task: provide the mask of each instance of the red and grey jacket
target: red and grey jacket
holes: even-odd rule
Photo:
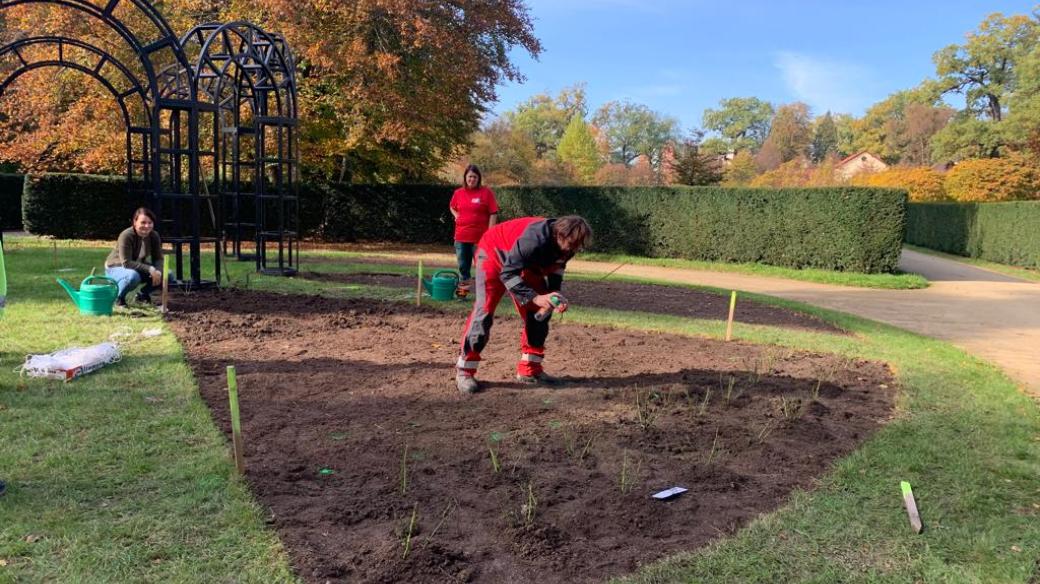
[[[510,220],[496,225],[483,234],[477,248],[486,251],[491,273],[496,272],[508,292],[522,305],[529,303],[538,293],[523,278],[523,274],[544,277],[549,292],[560,291],[566,264],[573,256],[572,252],[563,252],[558,245],[552,232],[552,227],[556,220],[552,218],[526,217]]]

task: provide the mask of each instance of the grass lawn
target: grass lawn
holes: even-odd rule
[[[52,247],[24,239],[6,239],[9,288],[8,306],[0,322],[0,476],[8,485],[8,493],[0,499],[0,582],[295,582],[277,536],[265,528],[263,515],[243,483],[233,478],[223,438],[213,424],[175,337],[165,330],[161,336],[131,343],[121,362],[69,383],[21,377],[13,371],[27,355],[98,343],[121,329],[134,332],[163,325],[157,316],[105,318],[81,317],[54,279],[57,274],[78,285],[92,266],[101,266],[108,249],[60,246],[55,266]]]
[[[955,255],[913,245],[904,244],[905,248],[921,253],[964,263],[988,270],[1031,281],[1040,282],[1040,270],[1001,264],[980,259]]]
[[[231,479],[226,447],[200,400],[177,343],[169,333],[133,344],[121,362],[73,383],[22,379],[11,371],[27,354],[100,341],[124,326],[135,331],[160,324],[156,318],[80,318],[53,280],[56,267],[73,267],[69,278],[77,281],[104,259],[107,249],[61,248],[56,266],[50,246],[17,239],[7,257],[11,290],[8,310],[0,324],[0,473],[11,485],[0,506],[0,581],[129,581],[160,582],[292,581],[283,552],[241,482]],[[1040,410],[999,371],[947,344],[851,316],[748,294],[756,299],[813,313],[855,333],[847,337],[737,324],[734,333],[741,340],[887,361],[893,366],[902,388],[897,416],[857,452],[839,462],[811,491],[796,492],[786,506],[707,548],[643,568],[624,582],[1038,582],[1040,571]],[[723,335],[724,323],[584,308],[574,307],[559,326],[577,322],[717,337]],[[403,290],[252,275],[248,287],[275,291],[407,299]],[[899,480],[911,481],[927,528],[921,536],[910,533],[899,490]],[[344,265],[308,265],[307,270],[408,271],[404,266],[351,265],[346,257]],[[230,280],[243,287],[252,265],[232,262]],[[460,313],[468,309],[462,302],[445,306]]]
[[[794,269],[754,263],[732,263],[645,257],[598,253],[583,253],[577,258],[583,261],[591,261],[607,263],[670,267],[709,271],[726,272],[864,288],[899,289],[919,289],[928,287],[929,281],[919,274],[907,273],[883,274],[869,274],[817,269]],[[376,244],[336,246],[328,249],[313,249],[303,253],[304,261],[309,257],[369,258],[400,258],[402,254],[438,253],[453,254],[451,248],[444,246],[418,245],[394,245],[384,249]]]

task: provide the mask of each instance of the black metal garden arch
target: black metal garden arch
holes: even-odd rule
[[[288,275],[295,274],[298,267],[297,249],[299,226],[297,113],[295,63],[283,37],[267,32],[248,22],[229,22],[198,25],[182,37],[181,45],[194,65],[192,78],[198,98],[218,108],[213,133],[214,151],[219,153],[215,177],[222,204],[225,244],[232,245],[232,253],[239,259],[253,259],[261,273]],[[241,245],[247,241],[253,242],[253,254],[246,253]]]
[[[23,73],[52,66],[79,71],[101,83],[117,101],[126,126],[128,202],[143,199],[158,213],[163,239],[173,247],[175,259],[175,283],[183,287],[200,288],[219,285],[221,273],[220,254],[225,231],[222,192],[226,190],[228,170],[234,176],[238,155],[229,155],[221,119],[229,110],[221,107],[220,92],[210,92],[213,57],[201,60],[207,67],[189,61],[182,43],[149,0],[0,0],[0,11],[20,5],[51,5],[77,12],[119,36],[125,52],[134,56],[121,61],[114,51],[85,39],[23,31],[0,47],[0,94]],[[297,260],[292,248],[297,239],[298,205],[296,197],[295,85],[292,61],[284,42],[245,22],[226,25],[205,25],[192,30],[213,31],[214,38],[223,38],[229,30],[251,31],[250,53],[269,56],[252,63],[243,57],[234,60],[242,71],[254,70],[259,63],[279,62],[277,74],[268,66],[261,76],[239,73],[230,78],[236,86],[232,93],[254,94],[255,125],[261,137],[252,166],[258,176],[275,176],[270,189],[265,180],[258,181],[252,200],[259,208],[255,234],[257,269],[269,273],[294,274]],[[270,127],[288,128],[288,148],[271,157],[263,146]],[[256,98],[258,86],[262,92],[288,92],[291,107],[271,117],[267,98]],[[213,279],[202,277],[202,252],[205,245],[213,247]],[[268,266],[267,247],[273,241],[279,248],[277,267]],[[213,135],[213,148],[202,148],[202,135]],[[267,201],[277,202],[272,213],[266,215]],[[208,188],[212,172],[216,189]],[[232,217],[243,223],[240,214]]]

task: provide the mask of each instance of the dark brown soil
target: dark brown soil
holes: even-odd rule
[[[728,317],[729,297],[684,287],[612,281],[568,280],[564,285],[564,293],[575,308],[581,306],[672,315],[689,318],[724,320]],[[809,315],[741,298],[738,302],[734,316],[735,322],[839,333],[845,332],[822,320]],[[304,271],[297,276],[309,280],[408,289],[414,289],[417,281],[414,275],[377,272],[363,272],[351,273]]]
[[[296,571],[308,582],[591,582],[630,572],[665,555],[698,548],[782,504],[794,488],[804,488],[878,428],[892,409],[892,377],[885,365],[746,344],[564,324],[554,326],[548,346],[546,368],[567,380],[560,389],[526,388],[513,381],[519,320],[500,317],[480,373],[489,390],[469,397],[458,394],[452,381],[461,319],[430,307],[249,292],[198,293],[181,301],[170,317],[199,381],[201,392],[223,432],[230,432],[224,366],[237,365],[248,481],[286,546]],[[690,490],[668,502],[653,500],[650,494],[676,485]],[[501,468],[493,470],[492,449]]]

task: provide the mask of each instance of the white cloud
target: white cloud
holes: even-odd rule
[[[808,104],[816,115],[826,111],[859,114],[875,100],[873,96],[876,80],[871,70],[859,64],[815,57],[799,53],[786,51],[776,54],[775,65],[781,72],[784,82],[797,99]]]

